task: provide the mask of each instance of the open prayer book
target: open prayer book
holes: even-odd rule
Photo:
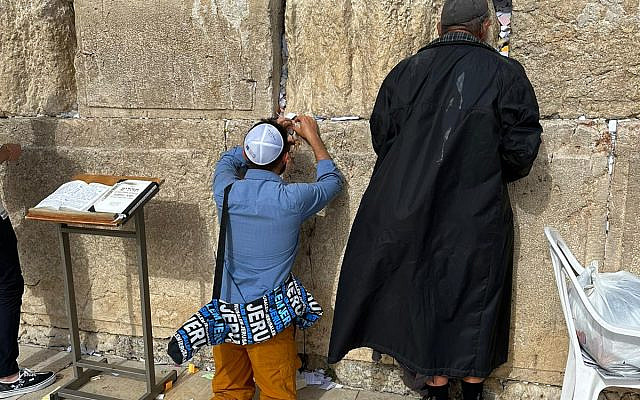
[[[152,181],[143,180],[125,179],[111,186],[99,183],[87,183],[81,180],[75,180],[64,184],[34,207],[34,209],[45,209],[57,211],[91,212],[121,214],[127,215],[134,207],[148,196],[158,184]]]

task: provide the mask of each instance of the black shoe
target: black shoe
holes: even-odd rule
[[[32,392],[45,388],[50,385],[55,381],[55,373],[49,371],[43,372],[34,372],[24,368],[19,371],[19,377],[14,383],[4,383],[0,382],[0,399],[24,394]]]
[[[421,399],[424,400],[449,400],[449,383],[445,384],[447,385],[434,387],[435,386],[427,386],[428,390],[428,394]]]
[[[476,383],[469,383],[462,380],[462,386],[463,400],[483,400],[483,388],[484,382]]]

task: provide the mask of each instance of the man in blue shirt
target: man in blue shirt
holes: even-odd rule
[[[342,189],[342,176],[332,160],[320,136],[317,124],[313,118],[301,115],[294,120],[266,120],[253,127],[246,136],[243,147],[236,147],[223,154],[216,166],[213,182],[214,197],[220,211],[222,207],[225,188],[233,184],[228,196],[229,220],[220,300],[228,303],[245,304],[268,294],[285,281],[291,272],[299,244],[299,235],[302,222],[322,209]],[[292,326],[266,342],[244,346],[226,343],[213,347],[216,374],[212,383],[214,400],[230,399],[251,400],[255,391],[254,381],[260,388],[262,400],[277,399],[281,400],[296,399],[295,372],[300,366]],[[290,158],[289,150],[293,139],[287,132],[291,128],[312,147],[317,163],[317,180],[312,183],[285,183],[280,176],[285,170]]]

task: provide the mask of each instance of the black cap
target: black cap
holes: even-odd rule
[[[488,12],[488,5],[487,0],[445,0],[441,16],[441,24],[444,26],[451,26],[463,24],[477,18],[485,16]]]

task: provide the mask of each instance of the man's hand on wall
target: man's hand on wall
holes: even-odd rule
[[[309,116],[297,116],[295,120],[296,124],[294,128],[299,137],[303,138],[306,141],[311,144],[311,143],[315,138],[320,136],[319,133],[319,128],[317,123],[315,119]]]
[[[303,138],[312,148],[317,161],[324,160],[330,160],[331,158],[321,138],[318,125],[315,119],[309,116],[297,116],[294,121],[296,122],[293,128],[299,137]]]
[[[21,153],[21,145],[12,143],[8,143],[0,146],[0,162],[11,161],[15,161],[20,157]]]

